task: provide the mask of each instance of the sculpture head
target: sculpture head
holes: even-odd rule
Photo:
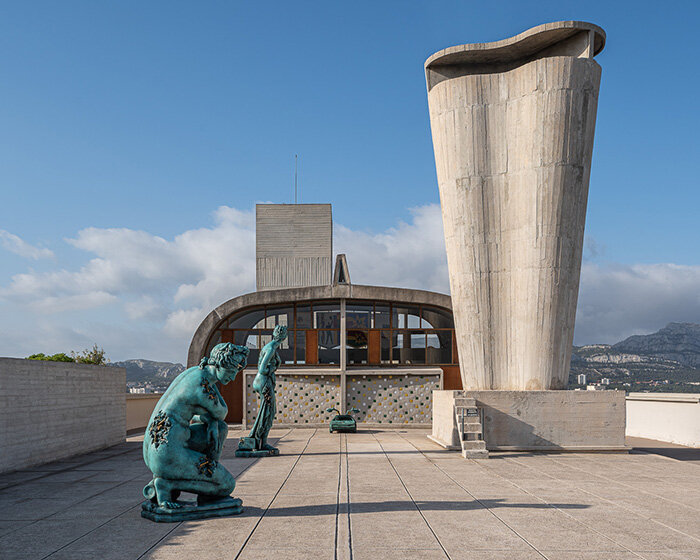
[[[287,334],[288,328],[284,325],[276,325],[273,331],[273,339],[277,341],[281,341],[287,338]]]
[[[235,345],[231,343],[220,343],[213,348],[207,361],[207,365],[213,365],[216,369],[216,375],[219,382],[226,384],[235,378],[236,374],[246,367],[249,350],[247,347]]]

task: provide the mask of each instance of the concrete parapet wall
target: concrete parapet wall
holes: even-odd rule
[[[127,433],[133,430],[145,429],[153,411],[162,394],[127,394],[126,399],[126,427]]]
[[[484,439],[488,450],[597,451],[620,451],[625,449],[625,394],[620,391],[436,391],[432,394],[435,406],[444,408],[433,412],[433,437],[446,446],[460,445],[455,438],[454,398],[462,395],[476,399],[477,405],[484,409]],[[441,422],[445,425],[435,425]]]
[[[126,420],[125,368],[109,367],[70,363],[37,361],[0,357],[0,473],[52,461],[114,445],[124,441]]]
[[[700,394],[686,393],[630,393],[626,398],[627,420],[626,435],[651,439],[694,447],[700,447]]]

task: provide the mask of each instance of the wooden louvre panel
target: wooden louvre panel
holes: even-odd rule
[[[306,330],[306,339],[305,358],[306,364],[318,364],[318,330]]]
[[[219,386],[220,392],[226,403],[228,408],[228,412],[225,421],[228,423],[241,423],[243,411],[243,383],[244,373],[240,372],[235,379],[226,385],[220,384]],[[229,330],[222,330],[222,342],[229,342],[233,343],[233,331]]]
[[[374,365],[380,364],[381,360],[381,331],[377,329],[369,329],[368,344],[368,363]]]

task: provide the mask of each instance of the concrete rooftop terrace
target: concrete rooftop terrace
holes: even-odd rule
[[[151,476],[142,462],[140,438],[131,438],[121,445],[68,460],[0,476],[0,559],[5,560],[28,559],[280,559],[543,559],[700,559],[700,469],[695,450],[667,448],[676,458],[640,451],[627,454],[549,454],[503,453],[486,460],[464,460],[458,452],[446,452],[428,440],[424,430],[376,430],[347,435],[330,435],[325,429],[274,430],[282,455],[259,460],[233,457],[240,430],[231,430],[222,461],[239,480],[234,495],[243,499],[243,516],[162,525],[140,518],[141,489]]]

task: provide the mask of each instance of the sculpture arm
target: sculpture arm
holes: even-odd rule
[[[194,403],[198,408],[203,409],[204,413],[200,412],[192,417],[197,416],[202,420],[206,420],[209,425],[215,420],[224,420],[227,414],[228,409],[214,382],[211,382],[206,379],[202,379],[197,394],[197,401]]]
[[[197,423],[206,424],[210,424],[214,419],[212,416],[207,413],[203,413],[205,414],[195,414],[192,418],[191,423],[192,423],[199,424]]]

